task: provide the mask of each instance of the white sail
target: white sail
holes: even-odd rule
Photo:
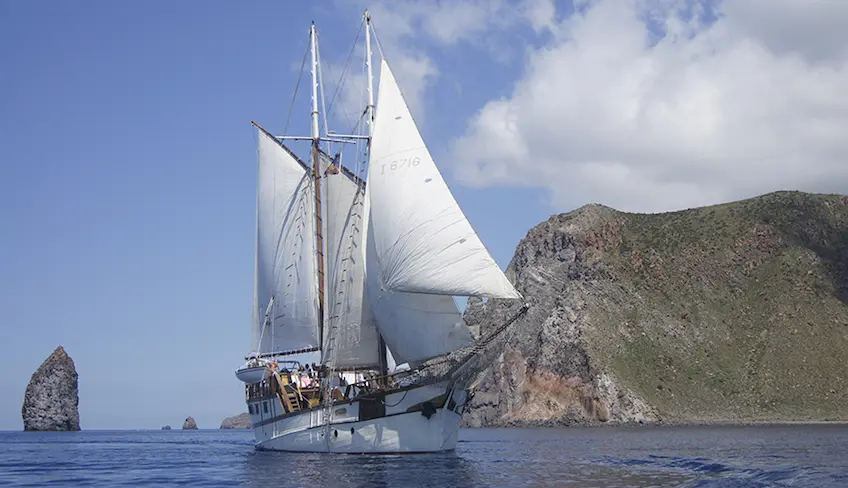
[[[357,184],[353,177],[338,170],[325,173],[324,181],[326,209],[326,260],[327,266],[326,283],[327,329],[325,333],[324,351],[333,351],[324,359],[325,364],[330,359],[334,368],[379,367],[379,339],[370,305],[364,295],[365,259],[364,241],[365,235],[364,231],[366,212],[364,184]],[[333,336],[332,350],[325,343]]]
[[[284,351],[319,346],[317,317],[318,291],[316,267],[316,242],[314,204],[314,189],[310,171],[269,135],[259,130],[258,157],[256,266],[253,329],[253,345],[262,337],[258,351],[263,353]],[[264,326],[264,315],[272,296],[274,297],[270,327]]]
[[[383,60],[368,175],[368,190],[370,195],[372,232],[381,280],[386,290],[405,292],[465,296],[483,296],[499,298],[520,298],[519,294],[508,280],[484,246],[459,207],[437,168],[419,132],[387,63]]]
[[[472,343],[473,339],[452,297],[444,295],[434,295],[398,292],[389,290],[380,282],[380,274],[378,270],[373,235],[369,227],[368,233],[366,269],[367,296],[377,322],[377,327],[393,357],[396,364],[421,362],[442,355],[447,354]]]

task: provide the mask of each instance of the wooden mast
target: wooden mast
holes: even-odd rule
[[[320,140],[318,114],[318,69],[315,25],[313,21],[310,30],[311,69],[312,81],[312,110],[311,114],[312,138],[312,148],[314,184],[315,218],[317,246],[318,300],[318,329],[319,349],[323,358],[324,350],[323,325],[325,300],[324,291],[324,272],[323,235],[322,230],[323,226],[321,196],[321,183],[319,146]]]

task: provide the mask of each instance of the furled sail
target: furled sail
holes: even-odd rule
[[[325,333],[324,351],[332,351],[323,361],[331,361],[334,368],[374,367],[379,366],[379,339],[370,305],[364,295],[365,257],[364,243],[365,239],[366,197],[364,183],[345,171],[340,171],[333,165],[330,170],[324,172],[324,198],[326,205],[326,231],[325,235],[327,272],[326,279],[327,329]],[[328,347],[327,340],[333,338],[332,348]]]
[[[416,363],[449,353],[472,343],[471,334],[451,296],[399,292],[388,290],[381,282],[376,257],[373,235],[369,227],[368,233],[366,266],[367,270],[367,295],[377,322],[377,327],[396,363]]]
[[[464,296],[483,296],[499,298],[520,298],[519,294],[508,280],[484,246],[459,207],[437,168],[419,132],[387,63],[383,60],[368,175],[368,191],[370,195],[372,236],[382,284],[387,291]]]
[[[258,353],[278,352],[318,346],[318,288],[316,268],[316,242],[314,204],[314,189],[310,170],[271,136],[260,130],[258,137],[257,228],[255,263],[255,292],[252,342],[254,346],[260,341]],[[274,299],[270,326],[264,325],[264,315],[273,295]]]

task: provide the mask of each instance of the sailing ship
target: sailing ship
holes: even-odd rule
[[[311,136],[275,136],[258,125],[258,166],[254,305],[251,353],[235,375],[245,383],[246,399],[258,449],[307,452],[402,453],[447,451],[456,447],[461,416],[471,398],[469,376],[458,373],[499,332],[528,307],[521,302],[515,316],[484,339],[474,339],[453,298],[474,296],[521,301],[521,297],[488,252],[453,197],[424,142],[394,76],[380,48],[380,72],[377,100],[374,104],[371,41],[374,30],[367,10],[363,16],[367,99],[362,134],[345,135],[319,129],[319,93],[323,93],[315,24],[309,30],[312,84]],[[353,143],[363,145],[367,167],[347,167],[328,147]],[[285,143],[290,140],[311,141],[311,164],[307,164]],[[311,363],[298,359],[310,354],[318,360]]]

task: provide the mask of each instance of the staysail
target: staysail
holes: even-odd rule
[[[482,296],[498,298],[517,298],[521,296],[504,275],[473,229],[455,200],[437,168],[420,134],[388,64],[382,60],[376,116],[370,154],[368,184],[371,206],[371,234],[382,285],[386,291],[461,296]]]
[[[330,171],[324,171],[325,199],[327,207],[325,240],[327,269],[327,333],[325,337],[324,351],[331,351],[331,357],[323,357],[323,363],[331,360],[334,368],[379,367],[379,338],[370,304],[364,295],[365,255],[364,245],[365,239],[366,199],[364,182],[333,165]],[[326,342],[330,337],[334,338],[331,349]]]
[[[259,343],[258,353],[278,352],[319,346],[317,308],[318,298],[314,205],[314,192],[310,170],[271,136],[260,129],[258,136],[257,231],[256,239],[254,305],[252,336],[252,345]],[[273,303],[270,324],[265,324],[264,315],[273,296]]]

